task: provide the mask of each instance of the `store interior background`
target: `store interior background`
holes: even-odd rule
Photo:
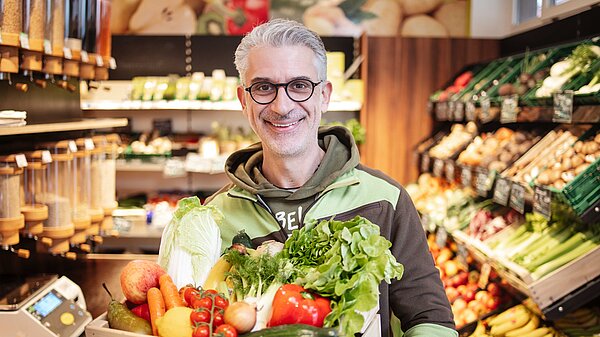
[[[438,127],[427,109],[428,97],[467,65],[557,44],[580,40],[600,34],[600,6],[598,1],[572,0],[564,2],[561,12],[513,25],[514,4],[520,1],[496,0],[470,0],[468,4],[469,36],[457,38],[389,36],[324,37],[325,43],[346,52],[346,65],[360,55],[365,58],[355,76],[364,81],[364,102],[360,109],[325,114],[324,119],[343,120],[356,117],[366,130],[366,142],[360,147],[362,163],[386,173],[404,185],[417,180],[418,167],[413,150],[416,144],[428,137]],[[237,76],[233,67],[233,52],[241,36],[175,35],[116,35],[112,37],[112,54],[117,63],[117,68],[109,72],[110,81],[129,81],[135,76],[165,76],[175,73],[182,76],[198,71],[209,73],[216,68],[224,69],[228,76]],[[170,119],[173,133],[209,133],[213,121],[234,126],[248,126],[240,111],[148,110],[140,111],[132,110],[84,109],[73,103],[73,94],[62,90],[50,92],[32,86],[30,93],[12,93],[0,82],[0,109],[27,109],[33,122],[45,123],[70,118],[126,117],[130,124],[123,129],[135,132],[150,132],[155,119]],[[37,256],[24,260],[4,255],[0,274],[29,274],[35,272],[46,272],[69,275],[85,289],[99,289],[87,299],[95,317],[105,309],[106,296],[96,296],[102,292],[100,285],[104,280],[114,289],[118,288],[118,278],[107,280],[85,275],[108,275],[125,263],[117,257],[109,262],[96,263],[94,258],[71,261],[54,259],[48,256]],[[142,193],[156,193],[162,190],[211,193],[228,181],[224,174],[190,173],[177,177],[165,177],[163,170],[138,170],[125,168],[117,173],[117,191],[119,198]],[[58,136],[44,135],[38,137],[6,137],[0,140],[2,152],[23,150]],[[107,83],[92,81],[85,85],[81,97],[127,97],[128,89],[106,91]],[[139,239],[135,242],[146,252],[157,253],[159,236],[147,240]],[[112,243],[107,238],[105,247],[124,245],[116,239]],[[60,137],[79,137],[82,133],[62,133]],[[186,49],[191,49],[191,55],[186,54]]]

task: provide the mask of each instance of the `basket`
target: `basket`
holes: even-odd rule
[[[600,158],[598,158],[580,174],[575,177],[572,181],[563,188],[562,193],[577,215],[581,215],[600,199]]]

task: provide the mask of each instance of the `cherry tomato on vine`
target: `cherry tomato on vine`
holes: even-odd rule
[[[200,295],[200,291],[199,290],[192,287],[186,287],[183,292],[183,298],[189,307],[190,306],[191,306],[193,302],[194,299]]]
[[[192,307],[195,309],[200,308],[205,308],[209,310],[212,310],[212,298],[208,297],[198,298],[198,297],[194,299],[192,303]]]
[[[237,337],[238,335],[236,329],[232,326],[228,324],[221,324],[215,331],[215,333],[219,334],[220,333],[225,337]],[[193,336],[196,337],[198,336]]]
[[[223,309],[227,309],[229,303],[227,299],[225,299],[219,295],[214,298],[215,306]]]
[[[209,310],[204,310],[200,309],[195,311],[190,314],[190,319],[192,323],[192,324],[203,323],[210,323],[211,315],[211,314]]]
[[[211,294],[218,295],[218,292],[216,290],[212,289],[208,289],[204,291],[204,294]]]
[[[224,317],[222,313],[218,312],[214,312],[213,315],[213,327],[218,327],[224,324]]]
[[[209,325],[199,325],[193,330],[192,337],[210,337],[211,335]]]

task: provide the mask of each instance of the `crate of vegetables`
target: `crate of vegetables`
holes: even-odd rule
[[[285,243],[269,241],[254,249],[249,237],[242,231],[234,237],[232,245],[221,255],[221,242],[218,222],[224,215],[214,207],[201,205],[197,196],[180,200],[172,220],[163,234],[158,262],[135,260],[127,264],[120,273],[121,290],[133,308],[111,299],[106,314],[100,316],[86,328],[86,336],[102,337],[155,335],[164,337],[235,336],[257,337],[262,336],[349,336],[359,332],[371,337],[380,336],[378,289],[381,282],[400,278],[404,267],[397,262],[389,250],[391,243],[381,236],[378,226],[361,217],[345,221],[328,220],[308,222],[301,230],[295,230]],[[303,310],[307,310],[305,315],[297,314]]]

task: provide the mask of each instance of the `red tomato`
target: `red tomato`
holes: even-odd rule
[[[227,299],[225,299],[219,295],[214,298],[215,306],[223,309],[227,309],[229,303]]]
[[[215,333],[220,334],[225,337],[237,337],[238,335],[236,329],[232,326],[228,324],[221,324],[215,331]],[[196,337],[198,336],[193,336]]]
[[[224,317],[222,313],[218,312],[214,312],[213,315],[213,327],[218,327],[224,324]]]
[[[218,295],[218,292],[216,290],[212,289],[208,289],[204,291],[203,294],[211,294]]]
[[[200,295],[200,291],[199,290],[192,287],[186,287],[183,293],[183,298],[189,307],[192,304],[194,299],[199,295]]]
[[[209,323],[211,318],[211,315],[209,311],[203,308],[194,311],[191,313],[190,318],[191,322],[195,325],[197,323]]]
[[[195,309],[200,308],[205,308],[209,310],[212,310],[212,299],[209,297],[204,297],[202,298],[195,298],[192,303],[192,307]]]
[[[210,337],[211,335],[210,329],[208,325],[199,325],[193,330],[192,337]]]

